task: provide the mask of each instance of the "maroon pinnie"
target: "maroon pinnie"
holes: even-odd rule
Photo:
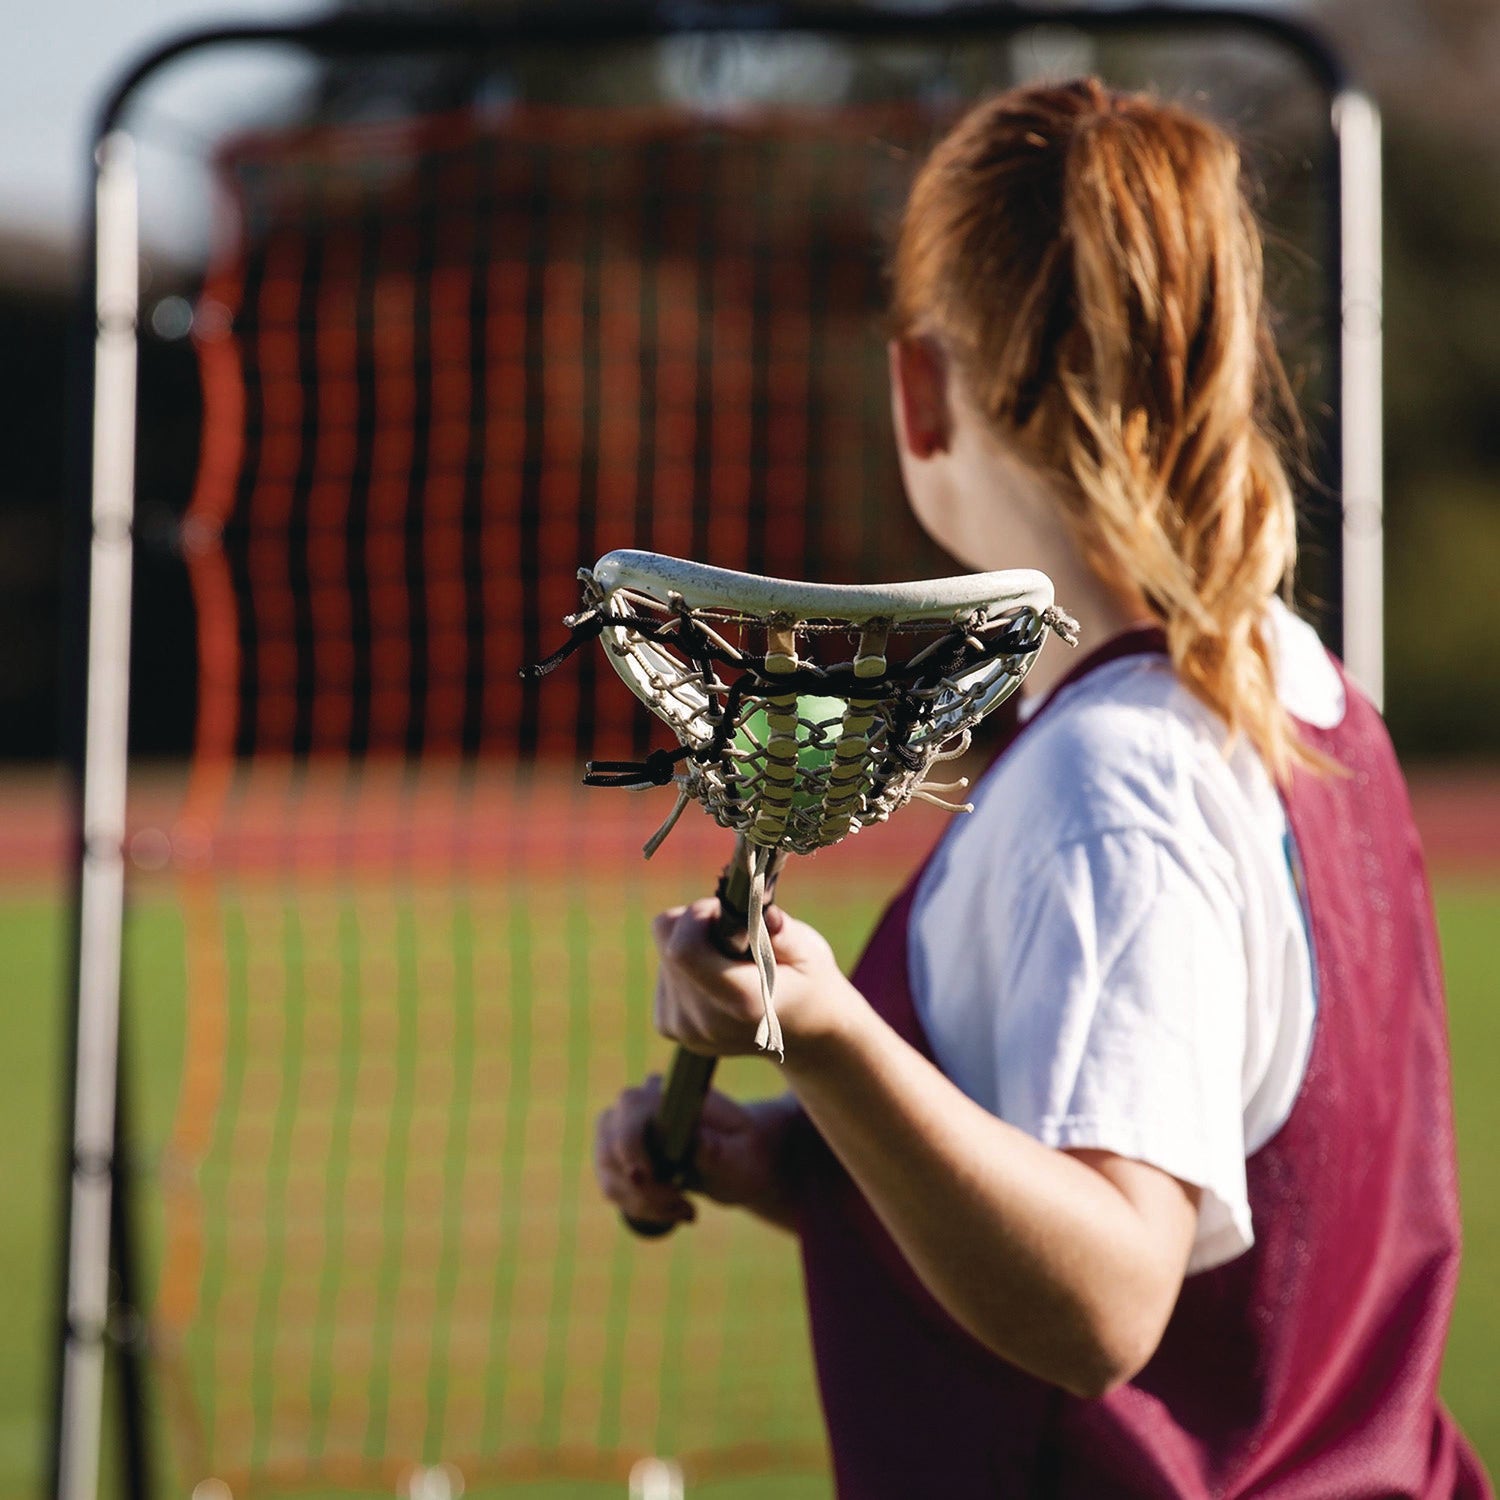
[[[1348,711],[1332,731],[1301,726],[1305,741],[1346,767],[1349,775],[1295,775],[1285,805],[1304,871],[1320,1003],[1302,1089],[1284,1126],[1246,1164],[1256,1243],[1244,1256],[1187,1279],[1157,1353],[1133,1381],[1098,1401],[1081,1400],[1029,1376],[984,1349],[947,1316],[923,1288],[835,1157],[813,1136],[799,1192],[804,1263],[818,1370],[841,1500],[1046,1496],[1094,1500],[1250,1496],[1289,1500],[1491,1497],[1489,1482],[1436,1392],[1457,1274],[1459,1225],[1444,999],[1429,890],[1404,784],[1378,713],[1346,682]],[[872,1005],[911,1045],[932,1056],[908,990],[906,936],[915,880],[887,911],[853,978]],[[1162,649],[1158,633],[1121,636],[1079,665],[1068,682],[1122,655]]]

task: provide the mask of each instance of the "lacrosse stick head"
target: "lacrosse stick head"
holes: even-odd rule
[[[929,775],[935,763],[964,753],[973,726],[1019,687],[1050,630],[1074,642],[1077,626],[1055,606],[1050,579],[1029,569],[875,586],[828,585],[759,577],[642,551],[614,551],[580,573],[585,609],[570,622],[601,636],[609,659],[626,684],[675,734],[680,748],[637,767],[591,768],[595,780],[631,785],[676,781],[680,808],[694,798],[722,825],[758,848],[807,854],[888,816],[916,795],[934,800]]]

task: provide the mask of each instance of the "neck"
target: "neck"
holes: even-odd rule
[[[1082,652],[1091,652],[1129,627],[1158,623],[1139,589],[1107,582],[1089,564],[1066,517],[1084,502],[1065,488],[1070,482],[1060,474],[1026,461],[1016,442],[999,434],[973,407],[962,382],[950,387],[951,431],[934,475],[922,477],[915,462],[905,464],[926,502],[924,522],[967,565],[984,570],[1024,567],[1039,569],[1052,580],[1056,604],[1079,623],[1079,646],[1076,653],[1059,640],[1048,641],[1026,679],[1027,697],[1044,696],[1069,672]]]
[[[1124,598],[1099,580],[1070,546],[1065,553],[1033,564],[1028,560],[1024,565],[1040,567],[1053,580],[1056,604],[1079,623],[1079,645],[1072,649],[1054,635],[1047,642],[1026,679],[1024,691],[1028,697],[1043,698],[1071,671],[1083,654],[1092,652],[1120,633],[1133,627],[1159,623],[1141,598]]]
[[[1061,475],[1025,461],[1014,442],[1000,436],[973,408],[961,382],[950,385],[950,425],[946,441],[935,452],[918,455],[905,443],[899,450],[915,511],[929,532],[968,567],[983,571],[1026,567],[1042,571],[1052,580],[1056,605],[1079,622],[1080,651],[1092,651],[1131,626],[1157,623],[1140,589],[1107,582],[1090,566],[1077,543],[1066,514],[1082,506],[1082,498],[1062,488],[1069,482]],[[1027,678],[1027,696],[1045,695],[1070,669],[1079,657],[1060,641],[1048,641]]]
[[[1077,663],[1080,653],[1091,652],[1122,631],[1135,626],[1159,623],[1138,589],[1120,587],[1101,578],[1084,557],[1064,516],[1068,503],[1051,482],[1018,465],[1004,450],[986,441],[962,456],[959,485],[965,498],[959,512],[958,553],[969,565],[984,569],[1037,568],[1052,580],[1056,604],[1079,623],[1079,646],[1074,650],[1054,637],[1044,647],[1026,679],[1026,696],[1044,697]]]

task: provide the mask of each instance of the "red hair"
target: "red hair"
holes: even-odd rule
[[[981,413],[1031,461],[1061,476],[1074,536],[1100,578],[1139,589],[1160,616],[1180,680],[1255,745],[1278,780],[1305,755],[1278,700],[1263,622],[1266,601],[1293,568],[1296,540],[1293,499],[1276,432],[1300,429],[1263,300],[1262,245],[1233,140],[1212,122],[1146,95],[1114,93],[1091,79],[1017,89],[974,108],[935,149],[913,184],[893,264],[897,333],[934,335],[949,353]]]

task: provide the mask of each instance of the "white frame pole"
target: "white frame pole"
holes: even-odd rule
[[[134,143],[117,130],[102,141],[96,153],[97,283],[88,650],[71,1206],[58,1477],[58,1500],[94,1500],[98,1485],[109,1296],[110,1228],[120,1001],[134,494],[138,286],[138,209]]]
[[[1339,151],[1341,251],[1341,360],[1343,580],[1343,656],[1348,671],[1379,707],[1384,699],[1383,440],[1383,334],[1381,127],[1378,111],[1367,95],[1347,88],[1334,99],[1332,120]]]

